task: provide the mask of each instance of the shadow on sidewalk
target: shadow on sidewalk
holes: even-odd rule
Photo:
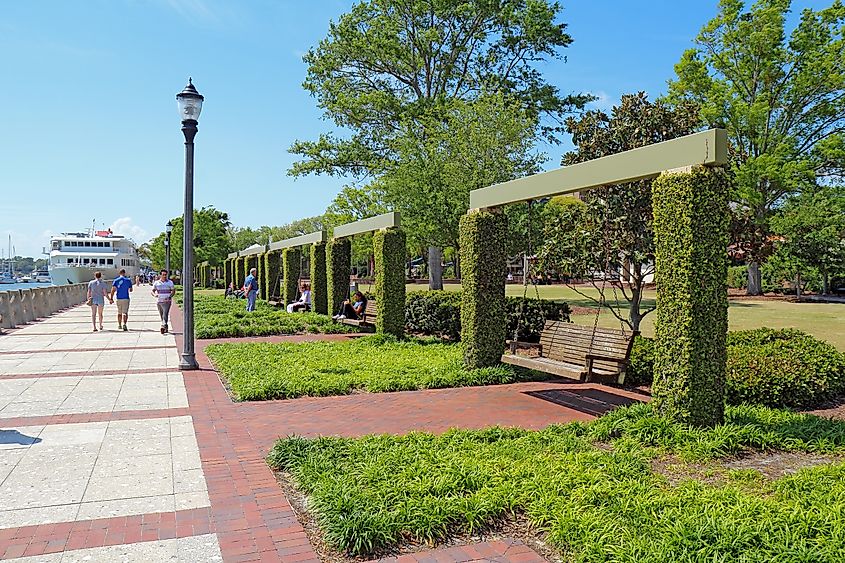
[[[0,445],[5,445],[14,444],[27,446],[38,443],[42,441],[40,438],[32,436],[28,436],[19,432],[18,430],[6,430],[0,429]]]
[[[593,388],[575,388],[561,389],[546,389],[534,391],[525,391],[524,394],[537,398],[587,414],[598,417],[620,406],[627,406],[641,401],[623,395],[619,395],[606,390]]]

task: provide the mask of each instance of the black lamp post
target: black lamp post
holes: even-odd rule
[[[170,243],[171,235],[174,226],[171,221],[167,221],[166,228],[165,249],[166,253],[165,258],[165,268],[168,272],[168,276],[172,275],[170,268]]]
[[[193,370],[198,368],[194,350],[194,329],[193,292],[194,278],[193,255],[193,186],[194,164],[194,138],[197,132],[198,119],[200,115],[204,98],[196,89],[189,77],[189,84],[176,96],[185,142],[185,192],[183,226],[183,265],[181,274],[183,289],[183,348],[179,366],[181,370]]]

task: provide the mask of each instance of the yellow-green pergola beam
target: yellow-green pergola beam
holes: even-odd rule
[[[268,247],[268,251],[275,251],[283,249],[324,242],[328,239],[324,230],[320,230],[315,232],[271,243]]]
[[[582,191],[601,186],[626,183],[656,177],[662,172],[696,165],[719,166],[725,165],[728,161],[727,136],[725,129],[712,129],[705,131],[542,173],[470,191],[470,209],[491,208],[509,204]]]
[[[400,213],[395,211],[383,214],[358,221],[338,226],[334,228],[333,236],[337,239],[374,231],[401,226],[401,217]]]

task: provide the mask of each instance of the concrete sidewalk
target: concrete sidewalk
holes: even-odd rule
[[[116,306],[106,306],[105,331],[92,332],[89,307],[82,305],[0,336],[0,558],[22,561],[208,561],[223,560],[216,533],[176,534],[177,518],[207,523],[211,505],[173,336],[160,334],[158,314],[148,286],[139,286],[133,294],[127,332],[117,331]]]

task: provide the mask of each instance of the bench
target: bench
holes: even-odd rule
[[[361,327],[374,327],[377,320],[377,306],[375,300],[367,300],[364,313],[361,319],[350,319],[346,318],[337,320],[343,324]]]
[[[546,321],[539,343],[532,344],[526,343],[510,342],[510,353],[503,354],[501,362],[581,381],[590,381],[594,378],[608,379],[613,377],[619,385],[624,383],[625,374],[634,339],[638,332],[624,332],[619,330],[589,327],[561,321]],[[517,348],[536,348],[539,354],[536,358],[516,354]]]

